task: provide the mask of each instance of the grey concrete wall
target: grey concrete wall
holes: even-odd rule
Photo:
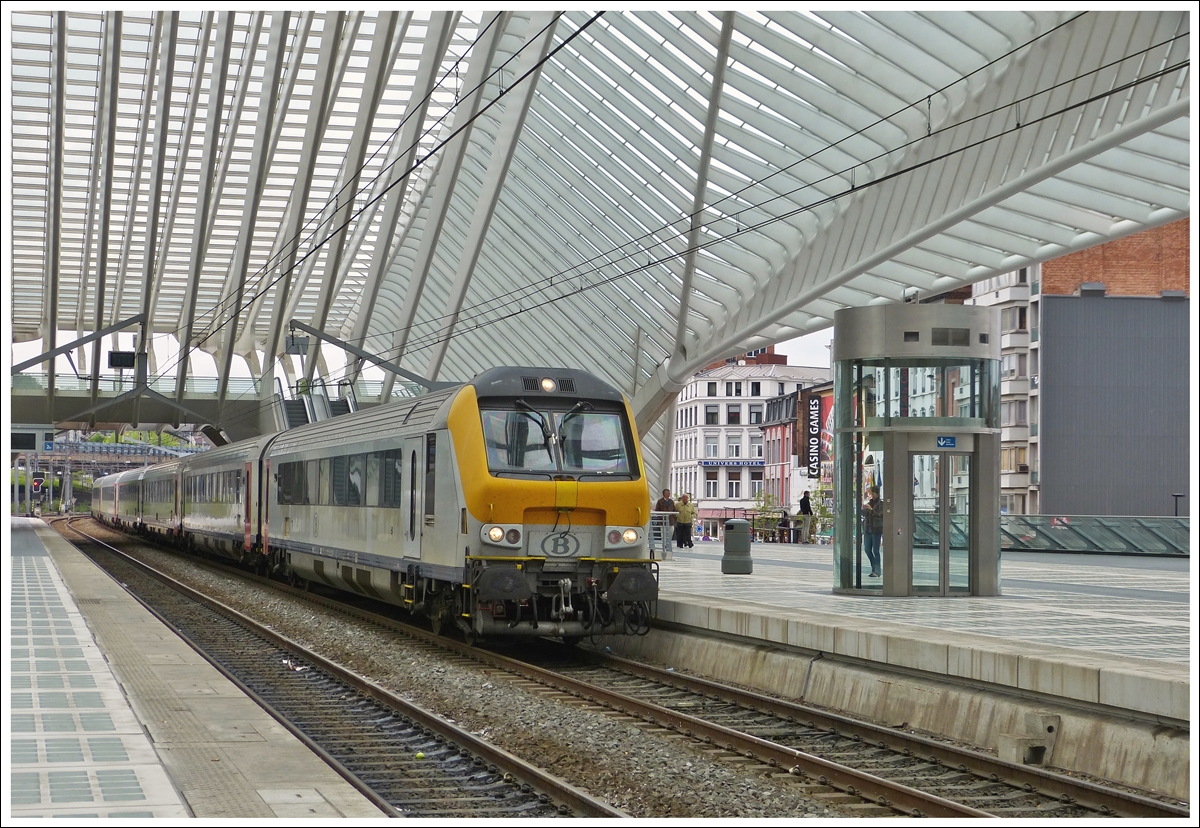
[[[1189,300],[1129,297],[1043,296],[1041,301],[1039,386],[1040,390],[1040,512],[1055,515],[1173,515],[1173,492],[1187,493],[1180,501],[1180,515],[1190,510],[1189,465],[1193,452],[1190,442],[1189,386],[1194,368],[1190,363]]]

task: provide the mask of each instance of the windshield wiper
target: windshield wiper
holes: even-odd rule
[[[544,439],[544,444],[550,457],[554,457],[552,446],[556,441],[556,435],[549,427],[543,415],[522,399],[516,399],[515,404],[528,412],[526,415],[533,419],[540,426]]]
[[[558,438],[561,443],[562,438],[561,436],[567,422],[571,418],[582,411],[592,411],[595,407],[591,403],[581,400],[575,404],[573,408],[562,417],[559,423]]]

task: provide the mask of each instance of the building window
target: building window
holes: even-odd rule
[[[727,425],[741,425],[741,405],[727,405]]]
[[[741,455],[741,436],[728,436],[727,445],[727,457],[732,458],[739,458]]]
[[[719,481],[718,477],[719,473],[716,471],[705,471],[705,498],[719,498]]]
[[[713,397],[717,395],[717,382],[707,382],[707,396]]]
[[[751,404],[749,407],[749,423],[753,425],[756,424],[761,424],[763,421],[763,406],[760,404]]]
[[[705,405],[705,425],[715,425],[719,424],[719,405]]]
[[[764,455],[764,450],[763,437],[760,435],[752,435],[750,438],[750,459],[762,459]]]
[[[755,381],[750,382],[750,396],[756,397],[761,396],[761,382]]]
[[[719,436],[715,434],[705,434],[705,456],[708,458],[715,458],[719,457]]]
[[[1027,424],[1027,402],[1023,400],[1017,401],[1003,402],[1001,405],[1001,426],[1018,426]]]
[[[763,490],[763,471],[750,471],[750,497],[757,497]]]
[[[1027,330],[1027,308],[1023,306],[1018,307],[1006,308],[1001,311],[1001,326],[1002,332],[1023,331]]]
[[[727,488],[727,495],[728,499],[741,499],[741,471],[731,471],[728,473]]]
[[[778,391],[777,395],[782,396],[785,392],[784,387],[785,389],[784,383],[780,382],[778,384]]]
[[[742,383],[738,382],[726,381],[726,396],[734,397],[738,397],[742,396]]]
[[[1001,375],[1002,379],[1011,379],[1027,376],[1027,355],[1023,353],[1006,354],[1002,357],[1001,366]]]

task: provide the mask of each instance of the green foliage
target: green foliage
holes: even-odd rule
[[[764,533],[772,532],[777,529],[781,514],[784,510],[775,496],[764,489],[756,493],[754,497],[754,507],[755,515],[752,522],[753,531]]]

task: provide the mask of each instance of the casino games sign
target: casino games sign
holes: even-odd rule
[[[821,418],[821,395],[805,393],[801,401],[801,414],[804,425],[804,432],[801,455],[804,459],[807,477],[812,478],[820,478]]]

